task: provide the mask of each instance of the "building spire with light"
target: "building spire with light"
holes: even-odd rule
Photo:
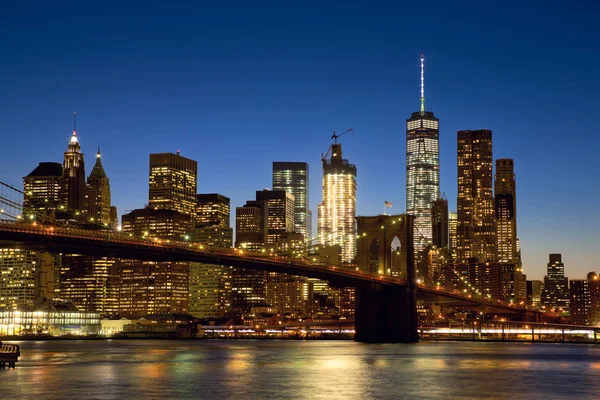
[[[420,95],[421,107],[421,113],[424,113],[425,109],[424,85],[424,56],[425,55],[421,54],[421,84],[420,91],[421,97]]]

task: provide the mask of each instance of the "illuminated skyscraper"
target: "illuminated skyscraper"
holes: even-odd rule
[[[312,235],[312,213],[309,209],[309,167],[307,163],[301,162],[273,162],[273,174],[272,185],[274,191],[283,190],[294,196],[294,231],[303,234],[307,241]]]
[[[341,256],[342,262],[351,262],[356,254],[356,194],[357,186],[356,182],[357,170],[355,165],[349,163],[347,159],[342,159],[342,145],[336,142],[330,148],[331,158],[327,160],[327,154],[322,158],[323,168],[323,193],[322,202],[318,207],[318,238],[321,245],[330,246],[337,245],[341,246]]]
[[[26,306],[33,306],[37,298],[37,286],[36,282],[39,271],[37,264],[38,261],[35,252],[20,249],[10,248],[0,248],[0,309],[11,310],[15,310],[19,307]]]
[[[87,210],[87,219],[91,222],[107,226],[112,225],[111,214],[111,199],[110,184],[101,162],[101,155],[99,147],[96,157],[96,162],[87,180],[86,198]]]
[[[149,205],[149,207],[157,209],[171,209],[190,216],[194,218],[196,210],[197,172],[197,162],[181,156],[178,151],[177,154],[167,153],[150,154]]]
[[[265,201],[267,205],[267,242],[270,246],[276,244],[285,233],[290,233],[294,231],[294,197],[291,193],[281,190],[274,191],[266,190],[256,192],[256,201]]]
[[[213,194],[197,194],[196,219],[194,228],[190,231],[191,241],[211,246],[222,247],[228,248],[232,246],[233,233],[230,224],[230,198],[217,193]]]
[[[498,159],[496,162],[496,171],[494,187],[497,249],[498,261],[502,263],[511,263],[520,266],[519,255],[517,241],[517,231],[516,186],[514,170],[514,164],[512,159]]]
[[[69,144],[67,152],[64,153],[62,191],[63,205],[67,213],[78,219],[83,218],[86,211],[85,197],[86,191],[85,179],[84,156],[81,152],[80,145],[78,141],[75,123],[73,131]]]
[[[549,262],[547,265],[547,274],[544,278],[544,288],[542,294],[542,305],[546,307],[547,310],[555,310],[560,312],[569,311],[569,292],[568,279],[564,274],[564,265],[561,254],[549,254]]]
[[[416,254],[420,253],[432,240],[432,225],[431,208],[434,201],[438,198],[440,193],[439,186],[440,163],[439,154],[439,119],[435,117],[433,112],[425,111],[424,84],[424,58],[421,54],[421,107],[420,111],[412,113],[411,117],[406,121],[406,205],[407,213],[415,216],[414,225],[414,249]]]
[[[457,238],[457,261],[463,263],[470,258],[476,258],[482,262],[495,260],[496,254],[496,234],[494,214],[494,200],[492,194],[492,133],[489,129],[482,130],[462,130],[457,133],[458,143],[457,147],[458,155],[458,192],[457,207],[458,215]]]

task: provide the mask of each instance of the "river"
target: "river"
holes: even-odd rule
[[[415,344],[364,344],[347,341],[269,341],[235,340],[211,341],[99,340],[95,341],[36,341],[20,342],[22,355],[15,370],[0,370],[0,391],[2,399],[230,399],[276,399],[280,398],[323,399],[467,399],[600,399],[600,346],[586,345],[514,343],[426,342]]]

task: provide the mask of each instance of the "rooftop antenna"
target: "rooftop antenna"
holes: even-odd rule
[[[74,123],[73,134],[75,137],[76,133],[76,112],[74,112]]]
[[[421,113],[424,113],[425,109],[424,85],[424,54],[421,54],[421,60],[420,58],[421,64],[421,86],[420,90],[421,98],[420,96],[421,106]]]

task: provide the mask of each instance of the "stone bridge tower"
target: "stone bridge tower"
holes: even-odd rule
[[[366,272],[376,273],[407,278],[407,252],[408,246],[407,239],[406,220],[407,216],[404,214],[400,215],[360,216],[356,218],[357,222],[357,248],[356,263],[359,269]]]

